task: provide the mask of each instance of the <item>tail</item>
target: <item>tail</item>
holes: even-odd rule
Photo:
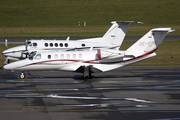
[[[141,23],[142,25],[142,22],[126,21],[115,21],[111,22],[112,24],[112,25],[109,29],[105,34],[102,39],[101,42],[110,44],[114,45],[121,46],[121,45],[123,41],[125,36],[130,24],[133,23]]]
[[[139,40],[126,50],[125,54],[128,55],[133,54],[133,56],[137,57],[137,56],[155,51],[164,39],[169,32],[173,32],[175,30],[171,30],[171,28],[157,28],[155,29],[150,30],[147,34],[146,34]]]

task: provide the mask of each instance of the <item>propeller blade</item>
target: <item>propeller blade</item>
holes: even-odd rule
[[[25,49],[27,53],[26,54],[26,59],[28,57],[28,53],[27,50],[28,44],[27,43],[28,41],[26,39]]]
[[[10,63],[10,59],[9,61],[8,57],[6,57],[4,63],[5,65]]]
[[[28,46],[27,43],[28,41],[26,39],[25,49],[26,51]]]
[[[6,38],[5,43],[6,49],[8,49],[8,43],[6,42],[8,42]]]

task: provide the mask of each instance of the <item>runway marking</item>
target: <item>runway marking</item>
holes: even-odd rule
[[[142,104],[140,103],[133,105],[130,105],[126,104],[128,105],[123,104],[122,106],[122,103],[102,103],[94,104],[96,103],[92,104],[58,104],[47,106],[48,105],[40,106],[0,106],[2,108],[20,108],[24,109],[23,108],[27,109],[42,108],[52,107],[52,108],[56,107],[56,108],[65,106],[68,107],[68,106],[71,107],[107,107],[111,106],[118,107],[129,107],[127,108],[132,107],[149,107],[148,105],[156,104],[161,105],[165,105],[163,104],[170,105],[179,105],[180,103],[180,102],[156,102],[152,103],[154,102],[144,101],[146,102],[142,102]],[[139,99],[130,98],[125,98],[128,99],[135,99],[131,101],[138,101],[140,100],[141,103],[141,100]],[[145,103],[147,104],[144,104]]]
[[[126,100],[138,102],[147,103],[156,103],[151,101],[145,100],[143,100],[135,98],[125,98]]]
[[[30,95],[28,94],[29,95],[23,94],[7,94],[9,95],[5,95],[3,96],[8,98],[19,97],[27,97],[25,98],[30,97],[40,97],[49,98],[53,98],[68,99],[80,99],[95,100],[123,100],[132,101],[144,103],[156,103],[151,101],[145,100],[144,100],[136,98],[113,98],[99,97],[86,97],[72,96],[68,96],[55,94],[43,95],[37,94],[33,95],[35,94]],[[0,97],[2,97],[1,95]]]
[[[114,112],[118,111],[119,113],[119,111],[128,112],[180,112],[180,110],[166,110],[162,109],[156,110],[133,110],[119,109],[99,109],[85,110],[86,109],[78,110],[74,110],[70,109],[68,110],[38,110],[34,111],[36,110],[28,111],[0,111],[3,112],[10,113],[11,112],[15,112],[13,113],[20,112]]]

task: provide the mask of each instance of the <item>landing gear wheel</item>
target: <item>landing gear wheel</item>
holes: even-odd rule
[[[23,71],[19,76],[20,79],[25,79],[26,75]]]
[[[94,75],[93,77],[90,70],[91,68],[91,66],[84,66],[84,70],[83,77],[85,79],[93,79],[94,77]]]

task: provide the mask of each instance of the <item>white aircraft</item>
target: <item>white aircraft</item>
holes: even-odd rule
[[[83,73],[84,78],[90,78],[92,75],[92,73],[104,72],[112,70],[121,67],[152,57],[156,55],[155,51],[156,51],[158,47],[169,32],[172,32],[171,28],[157,28],[151,30],[125,51],[104,48],[100,49],[96,49],[96,50],[91,47],[89,50],[77,51],[67,51],[55,52],[57,51],[51,52],[38,52],[33,54],[28,58],[5,65],[4,68],[6,70],[10,70],[17,71],[15,70],[23,71],[20,75],[20,78],[25,78],[24,71],[40,70],[58,70],[71,71]]]
[[[126,21],[114,21],[113,20],[112,25],[103,37],[94,38],[78,40],[74,41],[69,41],[69,37],[65,40],[29,40],[23,45],[15,47],[8,49],[7,43],[7,39],[5,42],[6,48],[6,50],[1,53],[6,57],[6,59],[5,63],[7,64],[9,59],[12,60],[18,60],[26,58],[31,53],[35,51],[42,51],[46,50],[50,51],[65,50],[63,51],[74,49],[84,49],[88,48],[92,46],[95,48],[103,48],[101,47],[107,48],[111,48],[109,49],[115,48],[119,48],[123,41],[129,26],[132,23],[141,23],[142,25],[142,22]]]

